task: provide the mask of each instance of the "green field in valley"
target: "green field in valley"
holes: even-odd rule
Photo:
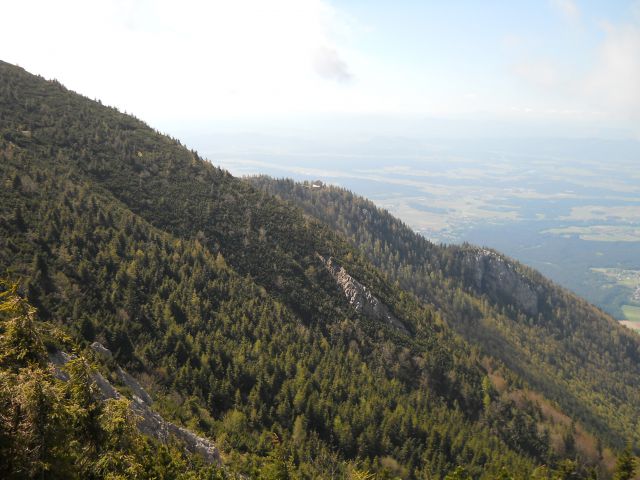
[[[636,322],[640,323],[640,307],[638,306],[626,305],[622,305],[622,310],[626,319],[631,322]]]

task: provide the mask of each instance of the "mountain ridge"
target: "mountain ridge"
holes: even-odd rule
[[[353,244],[359,247],[372,262],[386,273],[390,281],[396,282],[422,299],[439,307],[449,324],[474,345],[484,346],[483,352],[496,356],[525,377],[537,388],[550,395],[552,389],[544,387],[543,379],[525,373],[554,374],[561,386],[567,378],[591,377],[591,386],[600,388],[601,377],[595,376],[583,366],[598,367],[604,372],[608,355],[616,357],[618,381],[616,390],[627,390],[629,404],[638,400],[639,351],[638,336],[619,325],[615,320],[576,296],[543,277],[539,273],[492,250],[469,245],[436,246],[412,231],[409,227],[378,208],[370,201],[337,187],[309,188],[310,183],[299,184],[287,179],[277,180],[259,176],[247,178],[249,182],[303,209],[310,215],[331,225]],[[556,346],[551,352],[567,352],[568,358],[579,371],[579,375],[569,372],[542,359],[527,368],[522,359],[545,355],[544,347]],[[637,411],[618,419],[618,428],[634,436],[639,417]],[[572,402],[581,403],[565,390],[551,396],[567,409]],[[592,358],[577,354],[574,335],[594,350]],[[612,419],[598,419],[596,414],[589,419],[597,430],[606,431]],[[474,305],[465,313],[457,314],[446,311],[456,302]],[[527,352],[522,342],[530,342],[541,335],[544,339]],[[617,408],[628,408],[617,400]],[[462,293],[456,301],[456,290]],[[467,295],[479,297],[475,300]]]
[[[330,477],[332,472],[372,471],[380,478],[442,478],[462,465],[476,478],[494,478],[506,469],[517,477],[529,475],[544,463],[585,475],[593,469],[606,473],[611,455],[576,444],[575,439],[594,439],[567,421],[554,421],[550,402],[537,404],[522,396],[517,375],[498,365],[493,368],[481,352],[448,327],[445,308],[462,285],[445,277],[442,288],[451,286],[450,294],[428,301],[388,280],[388,273],[372,264],[361,248],[346,241],[334,227],[211,165],[175,141],[158,134],[143,123],[5,63],[0,63],[0,145],[3,189],[0,193],[0,267],[23,280],[24,292],[47,319],[69,328],[80,342],[101,341],[129,371],[148,380],[161,410],[183,424],[194,424],[215,438],[229,467],[246,476],[268,478],[275,470],[304,478]],[[356,310],[318,257],[333,258],[408,328],[406,333]],[[441,258],[429,246],[425,253],[458,269],[462,263],[454,257]],[[482,307],[482,301],[468,293],[460,297],[472,311]]]

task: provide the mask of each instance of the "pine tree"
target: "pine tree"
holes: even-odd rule
[[[616,465],[614,476],[614,480],[629,480],[633,478],[636,467],[636,460],[632,453],[631,445],[626,447],[621,453],[617,460]]]

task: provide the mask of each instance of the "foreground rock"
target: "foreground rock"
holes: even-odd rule
[[[190,452],[200,454],[206,462],[221,465],[220,450],[208,439],[197,435],[191,431],[167,421],[157,413],[151,410],[152,398],[133,377],[117,365],[116,372],[120,381],[132,391],[131,408],[139,418],[138,427],[141,432],[153,437],[166,444],[173,438],[184,444],[185,448]],[[100,372],[94,372],[92,376],[100,392],[100,396],[104,400],[121,398],[122,396]],[[66,382],[69,378],[62,367],[74,357],[62,351],[58,351],[50,355],[50,361],[56,368],[56,376]],[[95,341],[90,347],[103,358],[111,358],[111,352],[99,343]]]

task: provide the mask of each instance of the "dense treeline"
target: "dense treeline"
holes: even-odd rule
[[[585,458],[574,446],[580,428],[563,421],[549,422],[541,403],[517,396],[518,376],[503,370],[498,371],[447,327],[441,302],[424,303],[390,282],[361,253],[324,224],[199,159],[197,155],[132,118],[71,93],[55,82],[47,82],[0,62],[0,268],[22,281],[23,290],[44,319],[68,329],[79,343],[100,340],[159,397],[159,407],[166,416],[217,439],[231,470],[262,478],[365,478],[370,471],[380,478],[443,478],[461,465],[473,478],[526,477],[534,471],[546,479],[554,470],[576,477],[604,469],[600,458]],[[409,335],[355,313],[316,254],[334,258],[384,302],[409,329]],[[485,304],[449,283],[471,314]],[[563,438],[559,448],[553,441],[557,435]]]
[[[495,293],[496,289],[488,284],[479,289],[473,280],[479,263],[470,260],[484,251],[468,245],[437,246],[433,244],[385,211],[378,208],[371,202],[343,189],[330,186],[314,189],[310,183],[297,183],[291,180],[277,180],[266,177],[249,178],[250,183],[265,191],[304,209],[307,213],[331,226],[360,248],[372,262],[386,273],[388,279],[436,306],[448,323],[475,345],[479,345],[485,353],[498,358],[534,387],[560,404],[563,409],[582,421],[593,431],[618,447],[623,447],[628,440],[639,441],[640,359],[640,339],[636,334],[622,327],[609,317],[569,292],[554,285],[536,272],[498,255],[502,262],[515,271],[525,285],[529,285],[538,297],[535,315],[524,311],[513,300]]]
[[[466,407],[465,414],[477,416],[481,407],[479,374],[468,361],[456,358],[434,341],[410,348],[398,346],[384,338],[372,340],[350,311],[327,304],[327,322],[307,325],[248,278],[233,273],[220,252],[213,254],[196,238],[186,242],[160,232],[117,205],[102,209],[103,199],[93,194],[87,186],[48,176],[38,163],[31,171],[21,156],[21,184],[33,184],[35,189],[20,188],[18,199],[28,200],[21,217],[32,238],[6,231],[8,265],[27,278],[23,287],[45,317],[64,321],[88,342],[97,339],[111,347],[122,362],[135,369],[150,372],[167,392],[174,390],[188,400],[176,415],[220,439],[230,450],[267,456],[272,447],[271,431],[293,447],[294,459],[323,463],[307,468],[311,478],[319,471],[339,468],[339,458],[391,458],[405,469],[423,464],[421,447],[433,436],[434,471],[442,474],[471,455],[483,466],[492,459],[495,447],[487,431],[471,426],[461,411],[454,419],[447,403],[458,402]],[[439,395],[419,394],[419,385],[431,385]],[[447,376],[457,363],[460,380],[452,382]],[[480,436],[477,455],[466,439]],[[21,261],[11,254],[13,245],[20,245]],[[304,275],[323,278],[322,272],[307,271]],[[522,463],[508,455],[501,463]],[[335,457],[329,445],[343,453]],[[398,430],[398,420],[406,425]]]

